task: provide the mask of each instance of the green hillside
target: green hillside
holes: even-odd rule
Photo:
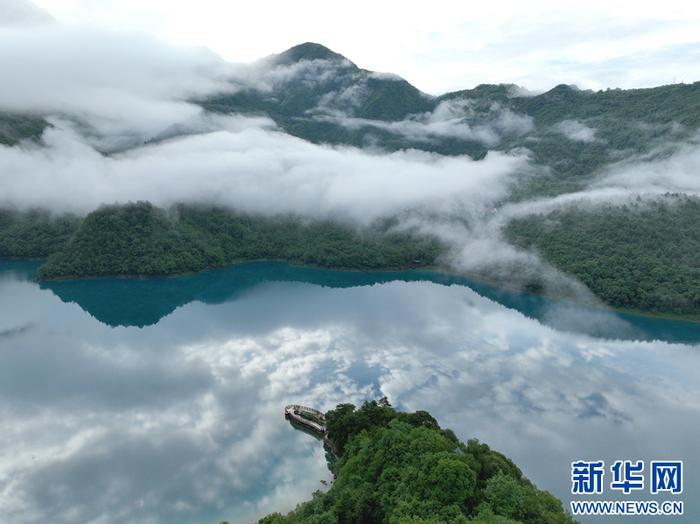
[[[700,83],[670,85],[646,89],[583,91],[573,86],[559,85],[548,91],[534,96],[513,85],[483,85],[434,97],[426,95],[404,80],[397,77],[391,78],[361,69],[341,55],[318,44],[306,43],[267,59],[267,66],[285,67],[314,63],[318,68],[307,76],[292,76],[269,91],[251,88],[198,101],[207,110],[224,113],[266,114],[288,133],[316,143],[379,146],[390,151],[413,148],[446,155],[467,155],[479,160],[491,149],[506,151],[521,148],[531,151],[535,171],[513,189],[512,199],[519,200],[536,196],[555,195],[582,189],[600,169],[612,162],[640,154],[665,155],[676,144],[692,138],[700,127]],[[419,139],[380,124],[415,118],[435,110],[441,103],[451,103],[465,110],[461,123],[476,128],[493,127],[501,138],[495,143],[485,143],[474,138],[445,135],[428,139]],[[499,119],[513,116],[532,120],[532,128],[526,131],[509,132]],[[566,134],[561,128],[572,124],[590,129],[593,135],[588,139],[578,139]],[[351,93],[351,103],[326,106],[340,95]],[[345,117],[324,119],[324,111],[329,109]],[[355,118],[351,126],[344,123],[343,118]]]
[[[0,256],[11,257],[44,258],[61,249],[70,238],[75,234],[82,220],[74,215],[67,214],[59,216],[52,216],[49,212],[42,210],[34,210],[27,212],[21,212],[14,210],[0,209]]]
[[[393,233],[388,230],[389,223],[359,230],[328,221],[304,221],[292,216],[268,217],[238,214],[224,209],[181,205],[167,210],[158,208],[145,201],[121,205],[104,206],[87,215],[67,241],[63,236],[55,242],[55,248],[39,271],[41,278],[77,277],[111,275],[160,275],[199,271],[245,260],[274,259],[323,267],[359,269],[385,269],[431,265],[442,249],[436,241],[404,233]],[[19,253],[4,251],[0,255],[15,256]]]
[[[678,195],[668,195],[651,201],[638,199],[622,205],[574,206],[544,214],[537,214],[511,222],[505,230],[509,238],[521,246],[535,249],[556,267],[577,277],[605,302],[616,307],[660,313],[672,313],[700,317],[700,198]]]
[[[561,502],[549,493],[537,489],[508,458],[473,439],[462,444],[451,430],[441,429],[435,419],[427,412],[404,413],[396,411],[384,401],[364,403],[358,410],[352,404],[342,404],[326,414],[328,437],[342,453],[336,465],[337,477],[328,492],[315,492],[313,500],[302,504],[286,516],[276,513],[261,519],[260,524],[404,523],[423,524],[542,524],[573,524],[573,519],[563,511]]]

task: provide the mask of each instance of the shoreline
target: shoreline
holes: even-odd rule
[[[48,277],[41,278],[37,276],[35,280],[39,282],[47,282],[88,280],[111,279],[115,278],[122,279],[175,278],[223,270],[249,263],[262,263],[269,262],[282,263],[292,267],[342,272],[370,273],[416,271],[430,271],[450,276],[465,277],[455,273],[450,274],[439,266],[395,266],[378,269],[372,268],[363,269],[352,267],[335,266],[333,267],[297,262],[274,258],[262,258],[260,259],[241,259],[219,266],[212,266],[198,270],[167,273],[106,274],[98,275]],[[23,261],[36,261],[47,260],[44,258],[14,258],[1,256],[0,259]]]
[[[427,272],[452,278],[462,278],[478,284],[491,286],[499,290],[522,295],[549,299],[589,308],[593,310],[603,312],[610,311],[621,314],[645,318],[651,318],[663,320],[672,320],[700,324],[700,313],[695,315],[690,314],[686,315],[669,312],[655,312],[639,310],[631,308],[621,308],[605,304],[601,307],[588,303],[578,302],[568,297],[563,297],[545,293],[537,293],[517,289],[502,282],[498,282],[494,279],[490,279],[481,274],[457,273],[441,265],[415,266],[400,266],[377,269],[373,268],[362,269],[342,266],[330,267],[272,258],[263,259],[242,259],[220,266],[215,266],[193,271],[170,273],[122,274],[87,275],[83,276],[68,276],[40,278],[36,274],[33,280],[40,283],[109,279],[139,280],[153,278],[164,279],[191,276],[209,272],[219,271],[249,263],[262,263],[269,262],[282,263],[295,268],[302,268],[338,272],[372,273]],[[36,262],[47,259],[32,257],[12,257],[2,256],[0,259],[15,261]]]

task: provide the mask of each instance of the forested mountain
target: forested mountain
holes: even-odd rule
[[[344,111],[353,117],[386,121],[399,121],[413,114],[431,110],[435,105],[433,97],[423,93],[400,77],[372,72],[360,68],[346,58],[318,44],[304,43],[277,55],[273,55],[262,60],[259,66],[268,70],[261,77],[260,85],[254,85],[231,95],[222,95],[202,101],[202,105],[207,109],[229,112],[265,112],[284,123],[286,119],[303,118],[311,112]]]
[[[489,151],[528,154],[527,168],[512,178],[507,194],[488,209],[497,218],[502,206],[584,191],[616,166],[667,159],[683,148],[697,147],[700,118],[700,82],[643,89],[587,91],[566,84],[536,95],[514,85],[483,85],[438,96],[425,94],[398,76],[364,70],[343,56],[319,44],[305,43],[252,64],[236,81],[216,95],[190,100],[212,115],[262,115],[271,118],[281,130],[314,143],[365,147],[376,153],[414,148],[441,155],[466,155],[481,161]],[[44,211],[0,213],[0,256],[50,257],[41,274],[46,277],[60,277],[111,274],[157,274],[199,270],[245,259],[273,258],[328,267],[365,268],[396,268],[432,264],[447,247],[435,240],[392,234],[383,226],[362,232],[341,223],[300,221],[299,217],[244,216],[236,212],[184,206],[163,210],[144,203],[101,208],[86,218],[63,216],[57,221]],[[523,249],[536,252],[550,265],[578,278],[607,303],[623,308],[697,316],[700,312],[697,292],[698,243],[693,232],[698,230],[697,197],[679,194],[661,198],[657,187],[649,205],[611,205],[598,209],[561,205],[558,210],[500,218],[505,239]],[[48,122],[40,116],[0,113],[0,145],[13,146],[24,140],[38,141]],[[624,189],[632,196],[634,182]],[[168,140],[180,132],[174,126]],[[450,217],[460,222],[471,218]],[[387,224],[397,217],[385,216]]]
[[[412,148],[448,155],[466,154],[479,160],[490,150],[506,151],[524,147],[532,152],[534,164],[545,168],[514,190],[517,198],[559,194],[580,189],[597,170],[613,161],[659,149],[658,154],[663,154],[670,141],[679,142],[694,135],[700,126],[700,82],[670,85],[645,89],[586,91],[567,85],[559,85],[544,93],[534,95],[515,85],[483,85],[438,96],[425,95],[402,78],[362,70],[344,57],[318,44],[306,43],[262,61],[272,72],[264,86],[252,87],[200,101],[203,107],[214,112],[266,114],[288,133],[318,143],[378,146],[388,150]],[[439,121],[443,126],[431,126]]]

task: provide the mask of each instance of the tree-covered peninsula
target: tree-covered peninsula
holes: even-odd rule
[[[392,231],[392,223],[385,222],[364,228],[357,228],[326,220],[305,220],[290,215],[270,217],[237,213],[227,209],[207,206],[178,205],[168,209],[159,208],[145,201],[120,205],[103,206],[81,219],[70,215],[52,217],[46,212],[0,212],[0,256],[49,258],[39,269],[41,279],[119,275],[164,275],[199,271],[247,260],[274,259],[323,267],[367,270],[407,268],[432,264],[442,249],[436,240],[404,232]]]
[[[166,275],[199,271],[244,261],[268,259],[325,268],[366,270],[397,269],[431,266],[450,248],[434,238],[394,229],[395,222],[387,220],[360,228],[328,220],[313,220],[292,216],[269,216],[245,214],[211,206],[177,205],[164,210],[146,202],[103,206],[84,217],[68,214],[55,216],[45,211],[0,211],[0,257],[47,258],[38,273],[44,279],[123,275]],[[560,270],[580,280],[604,302],[616,308],[700,319],[700,198],[678,194],[668,194],[652,199],[631,199],[623,204],[575,205],[519,217],[505,224],[505,239],[526,250],[533,251]],[[534,289],[548,275],[533,272],[525,290]]]
[[[575,521],[563,511],[561,502],[548,492],[537,489],[511,460],[474,439],[462,444],[450,429],[441,429],[436,420],[427,412],[404,413],[397,411],[384,401],[365,402],[358,410],[352,404],[342,404],[326,414],[327,436],[340,456],[335,465],[336,478],[328,492],[316,492],[311,500],[300,505],[288,515],[273,514],[261,519],[260,524],[334,524],[338,523],[455,524],[569,524]]]

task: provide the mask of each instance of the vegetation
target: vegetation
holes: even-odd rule
[[[22,140],[29,139],[37,140],[48,125],[46,121],[40,118],[24,114],[8,113],[0,113],[0,145],[14,145]]]
[[[474,439],[462,444],[451,430],[440,428],[436,420],[427,412],[402,413],[395,410],[384,400],[365,402],[358,410],[352,404],[342,404],[326,414],[328,437],[342,454],[335,466],[337,477],[329,491],[315,493],[312,500],[302,504],[286,516],[276,513],[261,519],[260,524],[402,523],[441,524],[473,523],[492,524],[541,523],[554,524],[575,522],[563,510],[560,502],[548,492],[539,490],[525,478],[517,466],[503,455]]]
[[[270,58],[271,65],[285,65],[322,59],[327,61],[329,75],[316,75],[312,79],[298,78],[273,86],[272,92],[250,89],[208,98],[198,102],[207,110],[226,113],[265,113],[288,133],[316,143],[343,144],[361,147],[367,145],[378,146],[388,150],[412,148],[448,155],[468,155],[476,159],[482,159],[489,149],[508,151],[517,148],[528,148],[535,164],[541,168],[513,188],[512,198],[517,200],[536,196],[561,194],[581,189],[599,169],[613,161],[636,154],[667,154],[672,144],[691,139],[700,126],[700,82],[669,85],[645,89],[586,91],[567,85],[559,85],[548,91],[534,96],[513,85],[483,85],[434,97],[427,96],[402,79],[379,76],[359,68],[342,56],[320,45],[307,43]],[[495,144],[486,144],[470,137],[444,136],[431,140],[424,140],[356,121],[351,128],[341,121],[318,119],[317,109],[339,93],[352,92],[358,94],[350,105],[331,108],[347,116],[378,121],[395,121],[432,111],[442,102],[462,103],[466,109],[462,122],[472,126],[492,126],[500,112],[507,111],[533,120],[532,130],[521,133],[508,133],[504,126],[500,128],[501,140]],[[594,136],[584,141],[565,134],[558,126],[571,120],[594,130]]]
[[[122,205],[103,206],[80,221],[71,217],[33,219],[23,216],[4,225],[0,221],[0,256],[50,256],[38,271],[42,278],[114,275],[156,275],[198,271],[244,260],[275,259],[324,267],[362,269],[387,269],[428,265],[433,263],[441,249],[436,241],[406,233],[390,232],[390,223],[378,224],[371,228],[358,230],[329,221],[304,221],[293,216],[268,217],[237,214],[225,209],[180,205],[168,210],[157,208],[146,201]]]
[[[48,258],[38,271],[44,279],[72,277],[117,275],[159,275],[198,271],[246,260],[274,259],[322,267],[368,270],[375,269],[394,269],[432,265],[444,248],[436,241],[406,233],[392,232],[390,220],[361,230],[326,221],[306,221],[290,216],[267,217],[239,214],[220,208],[179,205],[165,211],[145,202],[123,205],[104,206],[84,218],[68,215],[54,216],[44,211],[0,211],[0,256],[11,257]],[[601,205],[593,207],[573,207],[513,220],[505,229],[506,237],[519,246],[537,251],[554,266],[578,278],[605,302],[614,307],[697,318],[700,307],[700,198],[680,195],[667,195],[651,201],[632,200],[623,205]]]
[[[480,160],[489,149],[512,150],[525,147],[531,154],[533,168],[519,176],[506,200],[515,201],[582,190],[609,164],[638,154],[649,160],[671,154],[678,143],[696,141],[700,122],[700,83],[670,85],[647,89],[585,91],[564,84],[534,96],[513,85],[484,85],[435,97],[427,96],[404,80],[363,70],[342,56],[318,44],[305,43],[268,58],[268,66],[291,66],[306,61],[312,66],[294,69],[303,76],[271,75],[269,90],[244,89],[198,101],[206,110],[227,113],[264,113],[289,133],[317,143],[378,146],[388,150],[416,148],[446,155],[467,155]],[[325,221],[306,222],[294,217],[267,218],[237,214],[221,209],[186,206],[163,210],[141,203],[99,209],[83,220],[73,217],[52,217],[47,213],[0,212],[0,256],[50,257],[40,272],[45,277],[121,274],[165,274],[194,271],[242,260],[270,258],[324,267],[362,269],[399,268],[431,264],[441,249],[435,241],[391,232],[390,224],[380,224],[362,231]],[[692,226],[698,223],[693,198],[671,204],[669,200],[649,206],[633,204],[618,209],[608,206],[601,213],[572,209],[520,219],[507,226],[507,236],[522,246],[537,249],[553,265],[580,278],[603,300],[616,307],[688,315],[698,315],[697,235]],[[495,129],[501,140],[490,145],[462,136],[447,136],[426,140],[401,134],[396,127],[364,125],[362,119],[391,123],[432,111],[443,101],[463,106],[462,124]],[[0,117],[0,143],[14,144],[23,139],[39,137],[48,123],[34,116],[2,113]],[[533,124],[512,132],[498,128],[498,121],[509,112]],[[352,126],[343,125],[342,119],[319,118],[319,106],[335,114],[356,118]],[[581,137],[566,131],[571,124],[587,131]],[[314,64],[330,74],[319,74]]]
[[[665,155],[679,142],[692,139],[700,126],[700,81],[692,84],[677,84],[644,89],[583,91],[574,86],[560,85],[544,93],[534,96],[520,94],[516,85],[481,85],[474,89],[449,93],[436,100],[462,100],[469,102],[476,118],[491,112],[494,105],[533,118],[533,130],[518,136],[504,138],[495,149],[506,150],[523,147],[531,151],[534,165],[547,168],[540,169],[513,188],[512,200],[566,193],[582,189],[601,168],[614,161],[641,154],[648,158]],[[594,135],[588,139],[577,139],[562,132],[561,125],[572,120],[594,131]]]
[[[594,207],[574,207],[514,220],[506,228],[506,235],[521,246],[538,250],[547,260],[560,269],[577,277],[605,302],[616,307],[653,312],[698,315],[700,308],[700,198],[681,195],[667,195],[652,201],[637,199],[622,205],[601,204]]]
[[[0,209],[0,256],[13,257],[44,258],[62,248],[78,229],[81,220],[73,215],[52,216],[49,212],[41,210],[33,210],[26,212]]]

